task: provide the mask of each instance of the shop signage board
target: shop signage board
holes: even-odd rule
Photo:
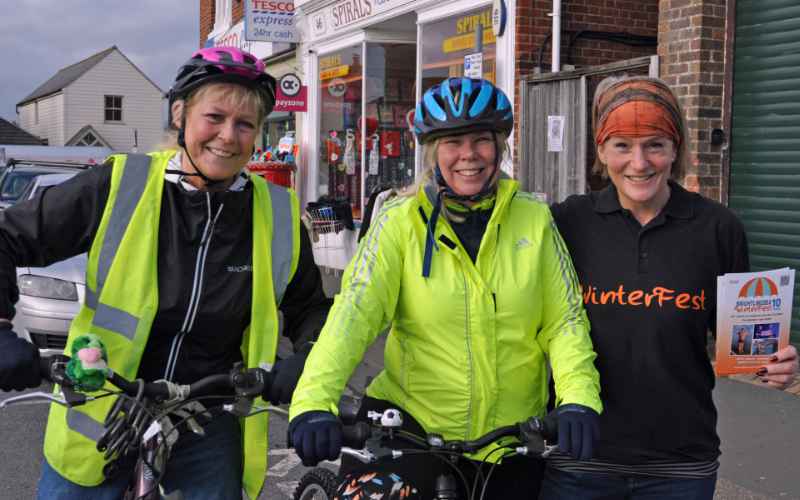
[[[468,78],[482,78],[483,54],[479,52],[477,53],[468,54],[464,56],[464,76]]]
[[[474,32],[469,32],[469,33],[458,35],[444,39],[442,43],[442,52],[447,53],[456,52],[475,48],[475,41],[476,36]],[[482,34],[482,42],[484,46],[496,42],[496,38],[493,32],[489,30],[485,30]]]
[[[493,0],[491,15],[492,17],[492,31],[495,36],[498,37],[502,36],[505,30],[507,19],[507,9],[504,0]]]
[[[287,112],[291,111],[296,112],[307,112],[307,86],[302,85],[296,90],[296,94],[291,96],[285,94],[280,85],[276,90],[276,102],[273,111],[283,111]]]
[[[228,46],[237,47],[252,54],[261,59],[272,56],[277,51],[284,50],[280,46],[276,46],[272,43],[264,42],[250,41],[246,40],[244,31],[244,22],[240,21],[222,34],[206,41],[205,47]]]
[[[246,0],[244,21],[245,27],[245,39],[252,41],[287,43],[299,43],[299,37],[295,25],[294,0]]]
[[[328,80],[333,78],[345,76],[349,74],[350,66],[348,65],[341,65],[320,71],[320,80]]]
[[[330,35],[374,17],[381,13],[405,4],[410,3],[414,0],[340,0],[310,15],[311,32],[314,39]]]

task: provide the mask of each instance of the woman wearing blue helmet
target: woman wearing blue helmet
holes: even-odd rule
[[[341,426],[335,415],[344,386],[369,344],[389,325],[382,372],[370,384],[360,412],[396,407],[405,414],[404,428],[415,433],[439,433],[446,439],[474,439],[500,427],[545,414],[549,360],[558,393],[560,447],[577,457],[590,457],[597,415],[601,410],[598,379],[586,318],[572,264],[546,206],[518,189],[518,183],[503,176],[499,167],[513,123],[512,106],[505,94],[485,79],[450,78],[426,91],[415,112],[414,129],[422,146],[426,171],[419,184],[405,195],[384,203],[344,275],[341,289],[292,399],[290,431],[293,445],[306,466],[338,457],[341,446]],[[474,477],[476,461],[503,462],[494,470],[486,498],[537,498],[542,467],[537,459],[519,456],[503,459],[497,442],[476,453],[459,458],[457,465],[467,477]],[[431,498],[435,478],[449,467],[433,457],[421,458],[417,455],[380,464],[377,470],[394,472],[415,486],[422,498]],[[342,466],[356,479],[361,471]]]

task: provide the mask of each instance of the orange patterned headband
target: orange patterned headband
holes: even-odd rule
[[[680,116],[678,104],[671,92],[662,84],[648,80],[626,80],[610,86],[598,100],[595,112],[595,143],[601,146],[610,136],[639,137],[662,135],[668,137],[678,146],[681,142],[681,134],[679,130]]]

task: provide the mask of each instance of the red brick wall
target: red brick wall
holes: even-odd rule
[[[716,128],[723,128],[722,114],[725,73],[726,0],[660,0],[659,35],[658,53],[661,60],[661,76],[674,90],[681,100],[687,122],[689,141],[690,164],[684,183],[688,188],[698,191],[712,199],[721,200],[723,180],[722,161],[723,152],[719,146],[712,146],[710,142],[711,131]]]
[[[203,47],[207,39],[209,34],[213,28],[215,17],[215,0],[200,0],[199,44],[199,47]]]
[[[562,5],[561,37],[562,41],[561,63],[582,66],[592,66],[656,53],[654,47],[634,47],[624,44],[578,37],[572,45],[571,55],[567,53],[570,39],[580,31],[625,32],[630,34],[656,37],[658,32],[658,0],[571,0]],[[541,45],[547,40],[547,46],[542,59],[543,66],[542,71],[547,72],[550,68],[551,54],[549,37],[552,20],[548,15],[552,10],[552,0],[520,0],[517,5],[516,28],[517,53],[516,58],[517,76],[530,74],[536,66]]]
[[[244,14],[244,0],[232,0],[232,19],[231,26],[235,25],[243,18]]]

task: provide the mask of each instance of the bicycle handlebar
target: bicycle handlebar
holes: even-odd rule
[[[543,417],[532,417],[524,421],[493,430],[474,440],[446,440],[439,434],[428,434],[425,438],[403,431],[397,433],[398,436],[430,452],[474,453],[505,437],[510,437],[519,439],[521,446],[516,448],[517,453],[532,453],[546,456],[555,448],[545,443],[557,441],[557,421],[555,415],[551,414]],[[344,447],[342,453],[353,457],[363,462],[369,462],[378,458],[368,449],[367,442],[373,437],[379,438],[391,433],[393,429],[380,424],[375,420],[372,427],[364,421],[342,426]],[[396,457],[402,454],[402,450],[382,450]],[[388,411],[399,412],[393,409]]]
[[[205,377],[189,385],[179,385],[165,381],[160,381],[144,383],[142,380],[130,381],[112,371],[107,378],[110,383],[129,396],[137,398],[140,394],[157,401],[164,401],[177,398],[183,399],[217,395],[232,389],[236,396],[251,397],[261,395],[271,381],[271,374],[260,368],[254,368],[243,370],[237,365],[227,374],[218,374]],[[56,355],[48,357],[41,357],[39,361],[40,371],[44,379],[61,386],[68,404],[71,396],[79,400],[83,395],[72,390],[74,383],[66,376],[65,368],[69,358],[63,355]],[[70,404],[80,403],[75,401]]]

